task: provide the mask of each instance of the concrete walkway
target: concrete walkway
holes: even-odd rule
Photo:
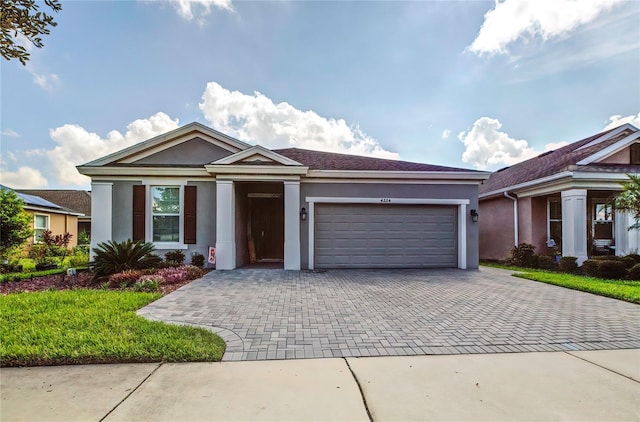
[[[331,270],[320,272],[253,269],[212,272],[138,311],[140,315],[160,321],[201,326],[220,334],[228,345],[223,361],[272,360],[310,358],[470,354],[640,348],[640,306],[609,298],[513,277],[510,271],[484,267],[477,271],[449,270]]]
[[[202,421],[206,420],[243,421],[373,421],[451,420],[498,421],[505,420],[532,421],[549,420],[638,421],[640,413],[640,349],[601,351],[358,358],[344,358],[213,363],[104,365],[14,368],[0,368],[0,418],[3,422],[23,420],[72,421]]]

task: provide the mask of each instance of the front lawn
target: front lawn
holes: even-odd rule
[[[615,280],[611,280],[582,276],[571,274],[546,271],[493,264],[487,265],[488,266],[516,271],[511,275],[522,278],[546,283],[568,288],[582,291],[640,304],[640,282],[636,281]]]
[[[0,366],[20,366],[130,362],[151,362],[220,361],[225,349],[225,344],[220,337],[204,329],[171,325],[150,321],[136,315],[134,311],[161,297],[159,293],[140,293],[126,291],[66,290],[0,295]]]

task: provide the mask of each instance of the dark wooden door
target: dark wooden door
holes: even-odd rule
[[[255,246],[256,260],[283,260],[284,256],[284,210],[283,197],[278,198],[250,198],[251,220],[251,233]]]

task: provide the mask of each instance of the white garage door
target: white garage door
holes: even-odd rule
[[[315,214],[315,268],[414,268],[457,267],[457,207],[426,205],[317,204]]]

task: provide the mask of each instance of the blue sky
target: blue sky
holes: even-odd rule
[[[534,156],[548,149],[595,134],[608,126],[629,122],[640,125],[640,2],[589,0],[470,2],[255,2],[226,0],[172,1],[65,1],[43,49],[31,49],[32,58],[26,67],[15,61],[1,61],[1,183],[16,188],[89,188],[89,179],[76,173],[75,166],[196,120],[237,138],[271,148],[295,147],[361,154],[458,167],[493,170]]]

